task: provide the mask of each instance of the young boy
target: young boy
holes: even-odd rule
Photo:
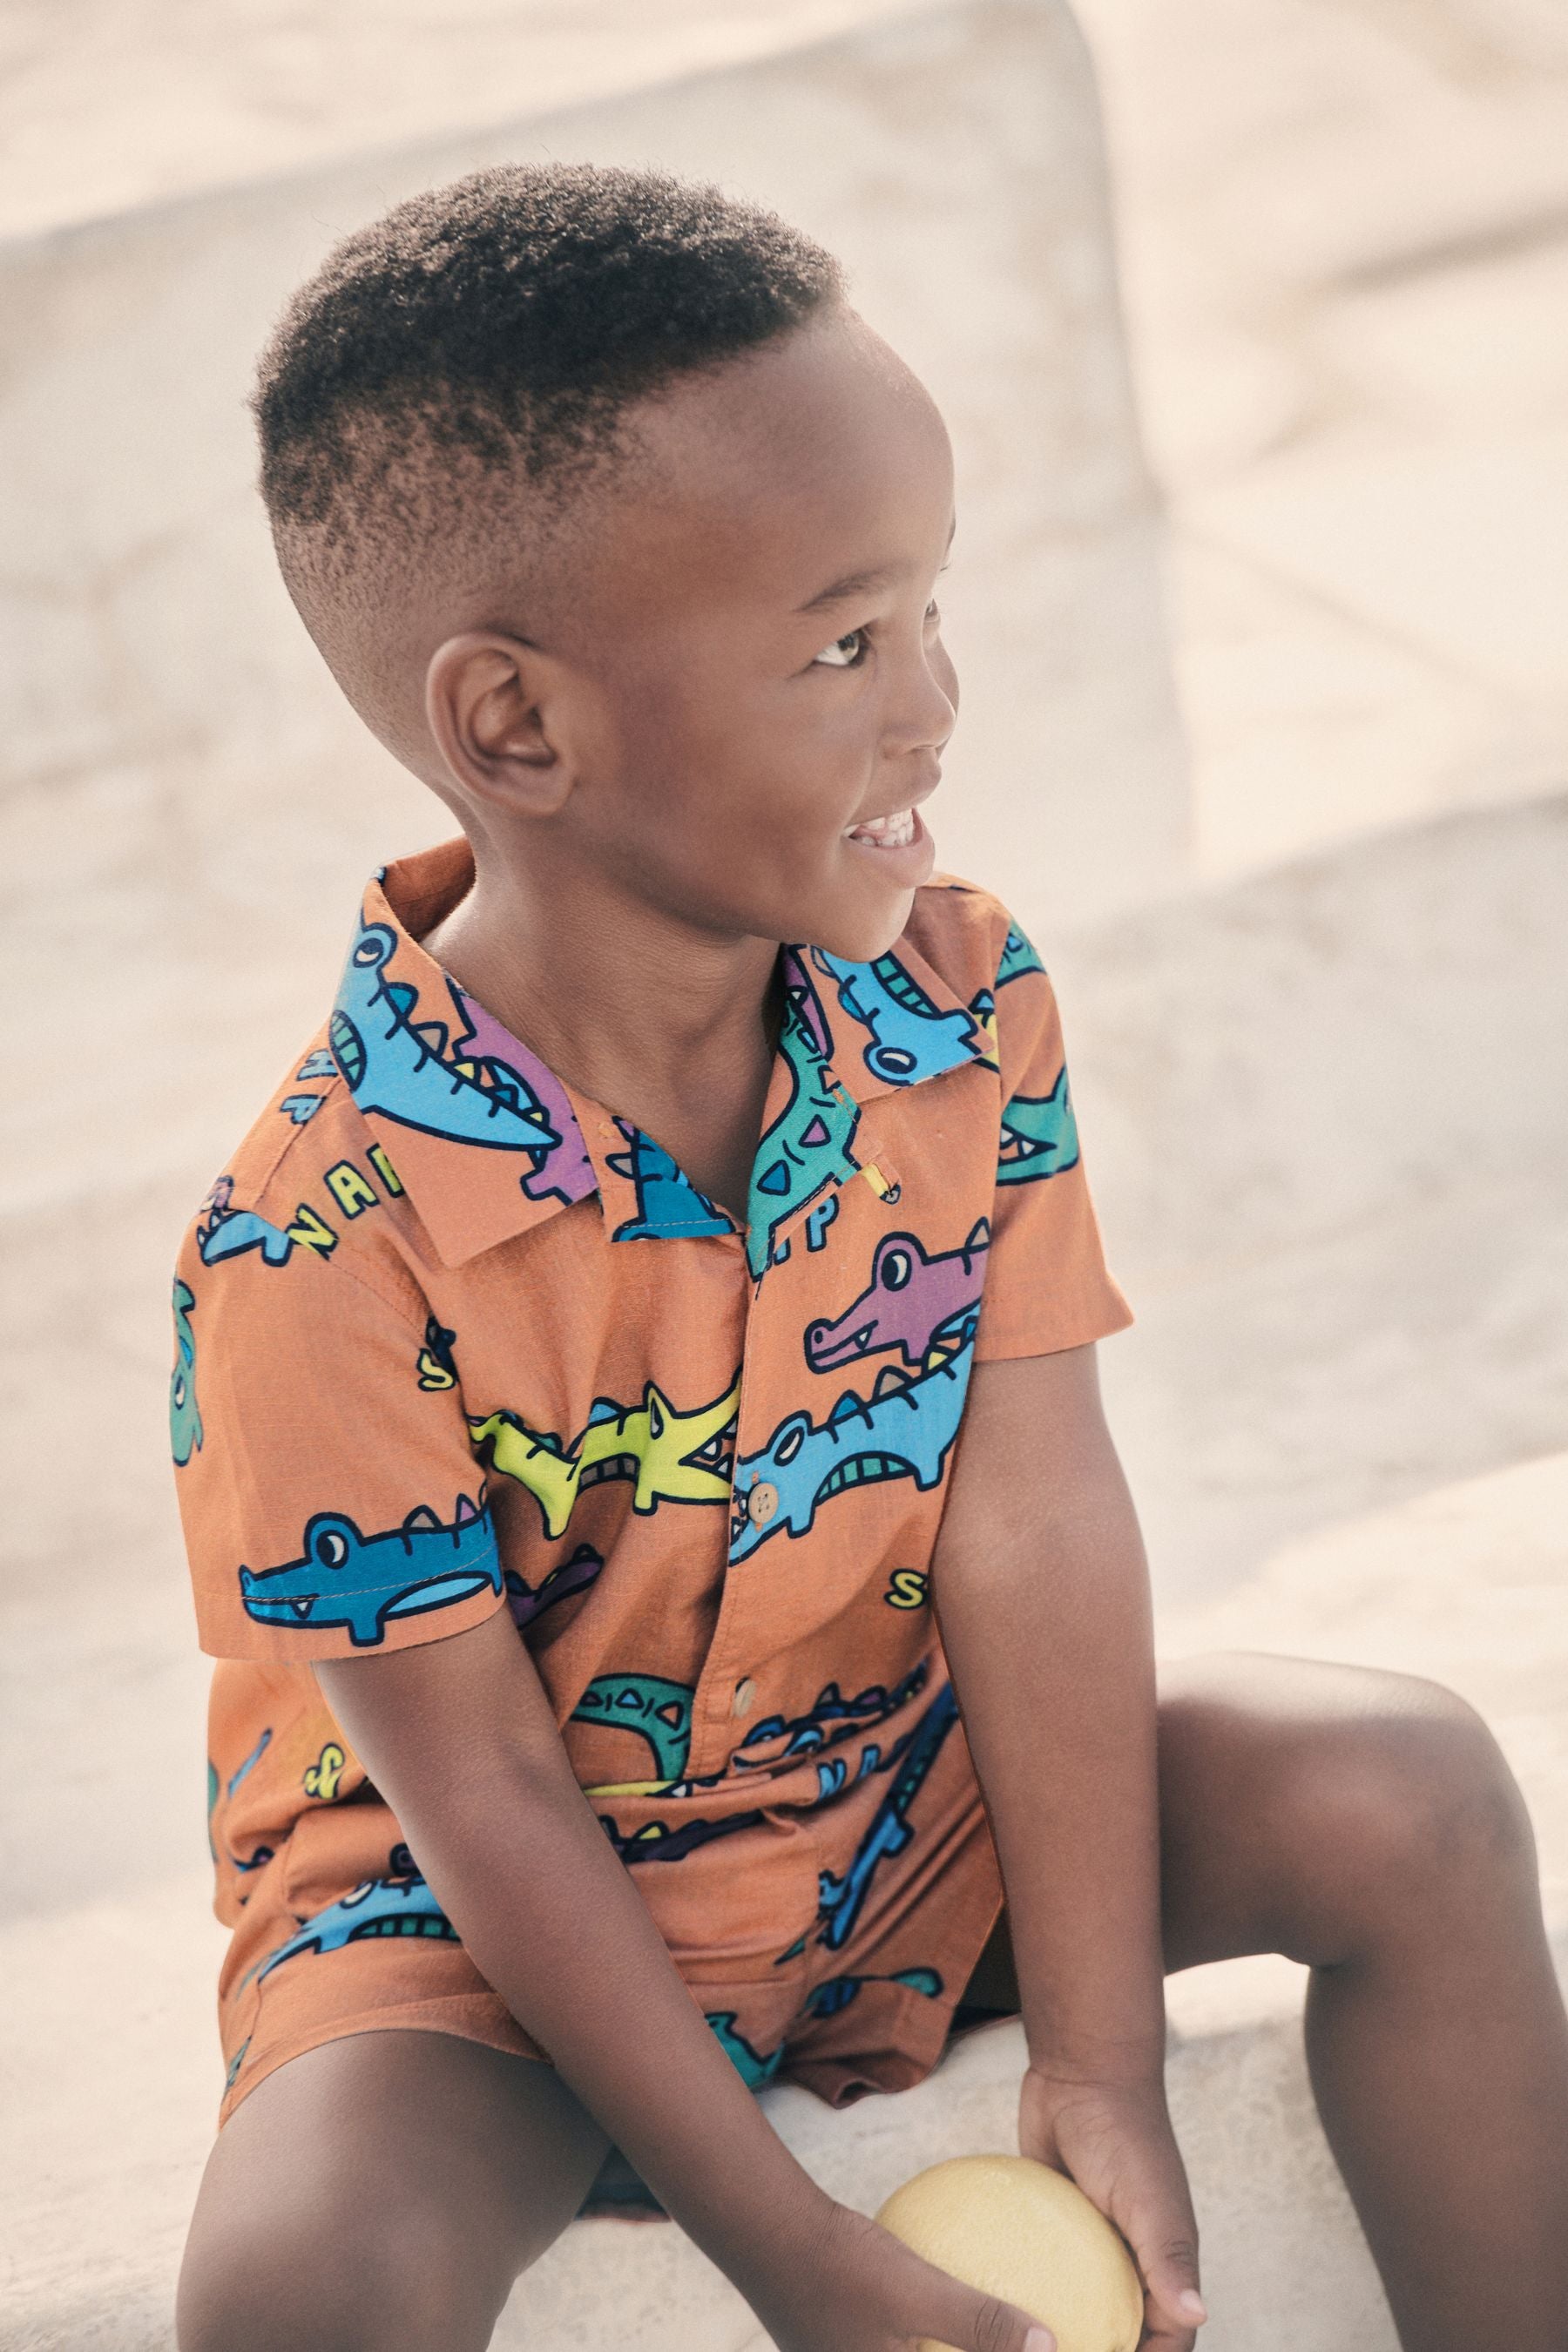
[[[1147,2344],[1188,2352],[1201,2320],[1193,2212],[1163,2102],[1162,1970],[1267,1949],[1313,1964],[1307,2024],[1316,2095],[1409,2348],[1558,2352],[1568,2336],[1568,2048],[1520,1797],[1477,1717],[1426,1683],[1259,1657],[1189,1664],[1154,1685],[1145,1559],[1098,1399],[1093,1343],[1131,1318],[1103,1265],[1076,1139],[1053,992],[1033,946],[989,889],[934,869],[922,817],[957,705],[933,592],[954,528],[950,445],[926,392],[847,306],[834,261],[773,215],[659,175],[571,167],[497,170],[415,200],[343,244],[287,311],[260,374],[263,485],[283,573],[308,628],[364,721],[450,810],[463,835],[368,885],[334,1008],[203,1204],[179,1259],[172,1428],[203,1645],[214,1655],[210,1828],[230,1949],[219,1996],[228,2084],[180,2288],[183,2352],[484,2346],[513,2280],[578,2212],[645,2188],[729,2273],[784,2352],[894,2352],[925,2336],[974,2352],[1037,2352],[1026,2315],[955,2282],[820,2191],[778,2142],[751,2088],[788,2077],[836,2104],[921,2080],[959,2021],[1021,2011],[1027,2043],[1018,2145],[1074,2176],[1131,2242],[1147,2287]]]

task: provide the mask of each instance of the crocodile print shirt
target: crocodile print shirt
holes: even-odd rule
[[[211,1190],[184,1240],[175,1282],[171,1433],[202,1644],[215,1657],[208,1813],[220,1917],[235,1929],[220,2000],[231,2102],[299,2048],[380,2021],[437,2025],[541,2056],[481,1982],[320,1694],[310,1663],[440,1639],[508,1609],[540,1673],[578,1780],[736,2063],[755,2082],[782,2064],[790,2021],[824,2017],[877,1977],[884,2050],[920,2040],[901,2021],[958,1997],[954,1959],[984,1941],[998,1896],[922,1862],[921,1822],[937,1803],[978,1809],[929,1600],[932,1555],[972,1363],[1082,1345],[1131,1319],[1104,1263],[1079,1151],[1054,993],[1035,950],[995,896],[947,874],[921,887],[894,949],[861,964],[797,943],[781,949],[787,1001],[742,1226],[693,1186],[657,1139],[563,1082],[444,973],[418,943],[472,879],[460,841],[393,866],[366,888],[334,1008]],[[923,1891],[928,1935],[902,1971],[865,1962],[865,1931],[897,1886]],[[968,1904],[956,1942],[941,1912]],[[858,2084],[904,2078],[869,2065]]]

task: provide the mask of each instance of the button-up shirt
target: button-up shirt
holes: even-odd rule
[[[541,1677],[579,1784],[629,1865],[676,1951],[774,1956],[820,1887],[825,1939],[852,1925],[853,1888],[830,1895],[811,1828],[831,1810],[838,1853],[919,1778],[921,1750],[952,1717],[931,1594],[932,1554],[973,1362],[1079,1346],[1131,1319],[1104,1265],[1080,1158],[1053,990],[1031,942],[994,894],[947,874],[923,886],[891,950],[859,963],[801,942],[780,947],[785,1007],[742,1223],[699,1190],[657,1138],[557,1076],[434,962],[419,942],[471,884],[471,856],[460,840],[391,866],[366,888],[335,1004],[210,1192],[184,1238],[174,1288],[174,1451],[202,1646],[215,1655],[209,1809],[220,1917],[237,1923],[258,1874],[270,1873],[296,1922],[386,1876],[401,1834],[324,1704],[310,1664],[445,1638],[508,1608]]]

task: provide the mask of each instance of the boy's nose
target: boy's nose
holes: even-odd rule
[[[898,720],[889,730],[889,745],[906,752],[923,751],[932,753],[929,782],[917,789],[933,790],[940,778],[940,757],[956,724],[958,696],[956,673],[944,653],[939,653],[934,661],[923,653],[910,679],[908,700]]]

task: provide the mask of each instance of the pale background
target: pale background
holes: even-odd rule
[[[415,187],[510,154],[663,161],[773,200],[845,254],[863,308],[932,383],[959,451],[961,535],[944,600],[965,709],[931,820],[942,865],[999,888],[1040,943],[1061,992],[1091,1181],[1139,1324],[1103,1350],[1107,1391],[1150,1538],[1165,1647],[1238,1642],[1435,1673],[1487,1708],[1532,1801],[1552,1923],[1568,1931],[1568,28],[1542,0],[978,0],[922,12],[897,0],[14,0],[0,27],[4,685],[0,854],[7,991],[5,1706],[0,1738],[7,1900],[0,1923],[0,2347],[167,2347],[170,2280],[218,2094],[203,1806],[203,1695],[165,1456],[168,1265],[179,1229],[328,994],[363,873],[447,825],[341,707],[271,572],[242,404],[255,348],[283,297],[335,237]],[[1173,2093],[1205,2226],[1211,2352],[1387,2352],[1387,2318],[1310,2113],[1297,2045],[1298,1973],[1278,1963],[1197,1972],[1173,1988]],[[518,2291],[505,2342],[754,2352],[755,2322],[677,2231],[579,2223]],[[919,2092],[832,2116],[801,2092],[766,2094],[778,2126],[837,2192],[868,2208],[921,2161],[1010,2138],[1017,2050],[1004,2027],[975,2037]]]

